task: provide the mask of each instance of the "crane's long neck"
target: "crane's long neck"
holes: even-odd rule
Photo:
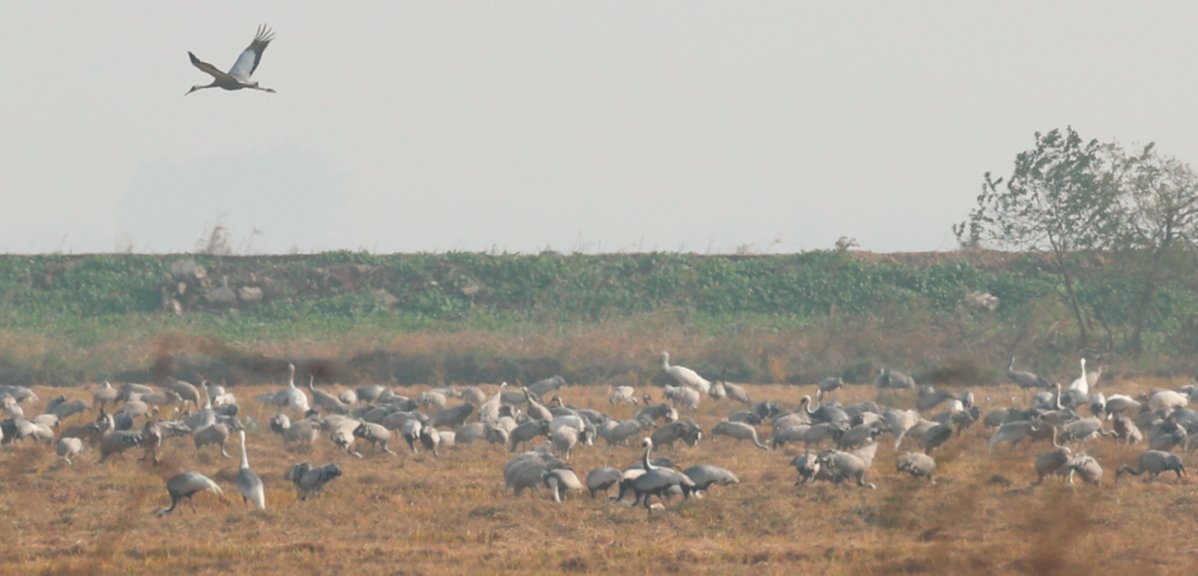
[[[241,448],[241,469],[248,469],[249,467],[247,450],[244,430],[240,430],[239,433]]]
[[[801,403],[804,405],[804,411],[809,415],[813,415],[816,411],[812,409],[811,404],[811,400],[810,396],[805,395],[803,398]]]
[[[296,388],[294,381],[295,369],[294,365],[290,363],[289,368],[289,388]]]
[[[1063,408],[1061,401],[1061,387],[1059,383],[1056,384],[1055,405],[1057,410],[1062,410]]]
[[[1083,380],[1087,379],[1086,378],[1086,375],[1085,360],[1083,357],[1080,361],[1081,369],[1081,375]]]
[[[1008,372],[1013,372],[1014,370],[1015,357],[1013,356],[1012,356],[1009,363],[1008,368]]]
[[[650,454],[652,447],[652,441],[646,442],[644,455],[643,456],[643,467],[646,472],[653,470],[654,468],[650,460]]]
[[[661,357],[661,361],[662,369],[669,372],[670,368],[669,361],[669,356],[667,352],[663,352]]]
[[[192,86],[190,90],[185,94],[185,96],[190,94],[195,91],[209,88],[213,88],[217,87],[217,82],[214,80],[213,82],[207,85],[196,85]]]

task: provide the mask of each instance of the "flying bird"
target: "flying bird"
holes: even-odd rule
[[[274,93],[275,89],[260,87],[258,81],[251,81],[250,78],[258,66],[265,50],[274,37],[273,32],[264,25],[261,25],[251,43],[240,55],[234,64],[227,73],[221,71],[211,64],[201,60],[191,52],[188,53],[192,64],[196,67],[214,78],[213,83],[206,85],[195,85],[186,94],[202,89],[218,87],[227,90],[238,90],[244,88],[249,88]]]

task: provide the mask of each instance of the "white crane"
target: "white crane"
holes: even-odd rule
[[[307,397],[302,390],[297,387],[294,382],[294,378],[296,369],[293,363],[288,363],[289,375],[288,387],[273,395],[274,404],[281,408],[286,407],[295,412],[302,414],[307,412],[310,408]]]
[[[661,354],[661,363],[662,369],[672,377],[679,385],[695,389],[704,394],[708,393],[710,389],[711,383],[693,370],[686,367],[669,364],[669,353],[664,351]]]
[[[258,66],[266,48],[274,38],[273,32],[264,25],[260,25],[252,42],[240,55],[228,72],[222,72],[213,65],[201,60],[191,52],[188,53],[192,64],[196,67],[214,78],[211,84],[193,86],[185,95],[206,88],[221,88],[225,90],[238,90],[244,88],[249,88],[274,93],[274,89],[259,86],[259,82],[249,80]]]
[[[1080,359],[1081,373],[1080,377],[1073,381],[1070,385],[1069,390],[1078,390],[1084,395],[1089,395],[1090,384],[1087,375],[1085,366],[1086,362],[1084,357]]]

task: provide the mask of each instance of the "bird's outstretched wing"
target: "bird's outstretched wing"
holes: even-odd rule
[[[274,38],[273,32],[264,25],[260,25],[253,41],[240,55],[229,71],[228,75],[242,82],[247,82],[258,66],[265,50],[268,45]]]
[[[229,82],[233,80],[226,73],[221,71],[212,65],[199,59],[192,52],[188,52],[191,62],[195,67],[221,81]]]

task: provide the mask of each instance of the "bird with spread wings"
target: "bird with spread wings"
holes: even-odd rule
[[[215,78],[211,84],[193,86],[186,94],[202,89],[218,87],[227,90],[238,90],[244,88],[249,88],[274,93],[275,89],[261,87],[257,81],[251,81],[250,78],[258,66],[265,50],[275,35],[265,25],[261,25],[250,45],[242,52],[228,72],[223,72],[211,64],[201,60],[192,53],[188,52],[192,65]]]

